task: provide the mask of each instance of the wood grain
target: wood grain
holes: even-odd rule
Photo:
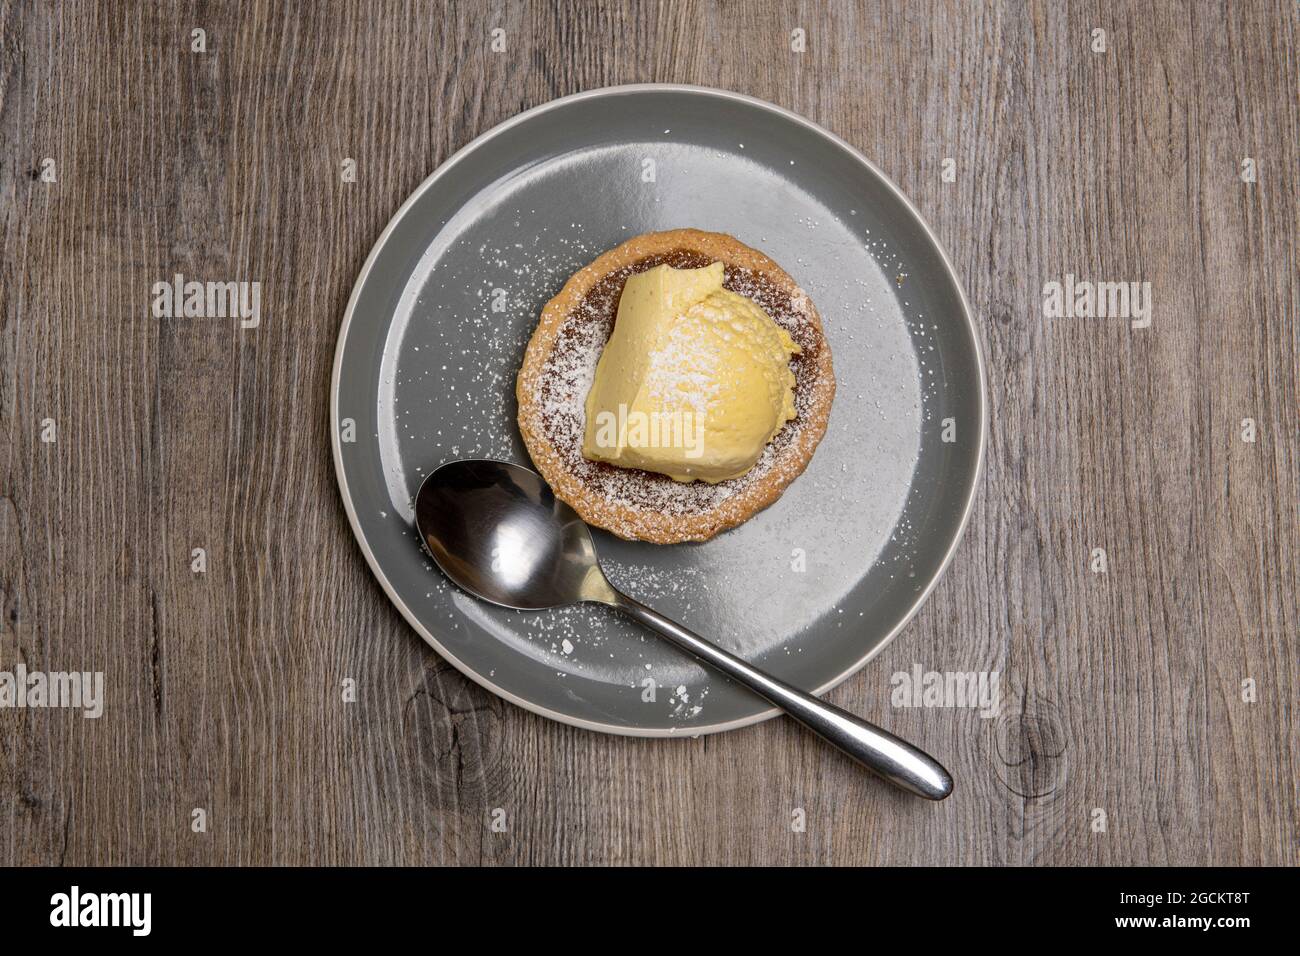
[[[582,3],[526,4],[0,4],[0,669],[104,670],[108,701],[98,721],[60,710],[0,710],[0,863],[1295,864],[1297,855],[1300,416],[1297,412],[1300,128],[1295,4]],[[357,270],[393,210],[453,150],[520,110],[578,90],[631,81],[688,82],[743,91],[805,114],[864,150],[913,198],[949,252],[974,305],[989,363],[992,417],[986,482],[957,560],[907,632],[831,698],[940,755],[959,780],[953,799],[930,806],[883,788],[782,720],[694,742],[614,739],[547,722],[485,694],[436,657],[398,617],[366,570],[335,493],[325,408],[336,333]],[[888,677],[916,662],[927,669],[1000,671],[1006,705],[995,721],[959,709],[891,709]],[[263,324],[152,318],[151,283],[174,275],[261,281]],[[1065,275],[1153,284],[1154,324],[1043,318],[1042,285]],[[1108,573],[1089,573],[1092,549],[1106,549]],[[357,160],[357,182],[339,181],[343,157]],[[494,27],[506,30],[506,53],[488,50]],[[193,28],[206,30],[207,53],[190,52]],[[793,28],[807,31],[807,52],[790,52]],[[1241,181],[1242,158],[1257,160],[1257,182]],[[1106,53],[1090,50],[1093,28],[1107,30]],[[206,574],[189,568],[196,547],[208,551]],[[807,832],[791,832],[792,809],[807,811]],[[351,677],[359,700],[342,704],[340,683]],[[192,832],[193,809],[207,810],[207,832]],[[1256,420],[1257,441],[1241,441],[1242,419]],[[489,828],[493,808],[505,810],[506,832]]]

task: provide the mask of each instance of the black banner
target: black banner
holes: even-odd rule
[[[710,913],[737,938],[764,938],[779,920],[787,933],[811,917],[850,926],[867,919],[876,930],[887,924],[923,931],[926,940],[996,938],[1006,931],[1043,930],[1072,943],[1099,938],[1184,944],[1196,938],[1230,946],[1255,930],[1282,932],[1294,921],[1295,871],[1283,869],[1020,869],[732,870],[716,873],[688,870],[572,869],[567,870],[285,869],[13,869],[0,871],[5,942],[76,935],[83,944],[98,936],[116,942],[237,942],[279,927],[300,943],[317,941],[335,944],[411,934],[426,920],[454,923],[466,932],[528,927],[540,932],[581,924],[584,933],[636,934],[664,930],[684,917],[697,927]]]

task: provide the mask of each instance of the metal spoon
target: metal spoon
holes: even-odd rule
[[[478,598],[512,609],[537,610],[590,601],[618,608],[689,653],[769,701],[852,758],[895,785],[931,800],[944,799],[952,791],[952,778],[937,761],[901,739],[773,677],[702,638],[614,588],[603,575],[589,528],[566,503],[556,498],[541,476],[522,466],[486,459],[450,461],[426,477],[416,497],[416,525],[424,544],[439,567],[455,584]]]

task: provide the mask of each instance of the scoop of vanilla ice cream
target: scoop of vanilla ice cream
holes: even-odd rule
[[[714,483],[742,475],[753,466],[768,443],[794,415],[794,376],[788,361],[800,348],[753,300],[723,288],[724,267],[720,261],[702,269],[678,270],[664,264],[627,279],[611,337],[601,356],[587,400],[583,455],[589,459],[662,473],[682,482],[701,480]]]

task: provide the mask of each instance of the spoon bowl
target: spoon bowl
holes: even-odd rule
[[[590,530],[569,505],[557,498],[539,474],[521,466],[487,459],[468,459],[446,463],[426,477],[416,497],[416,524],[424,545],[442,571],[463,590],[491,603],[513,609],[538,610],[606,597],[609,587],[601,574]]]

